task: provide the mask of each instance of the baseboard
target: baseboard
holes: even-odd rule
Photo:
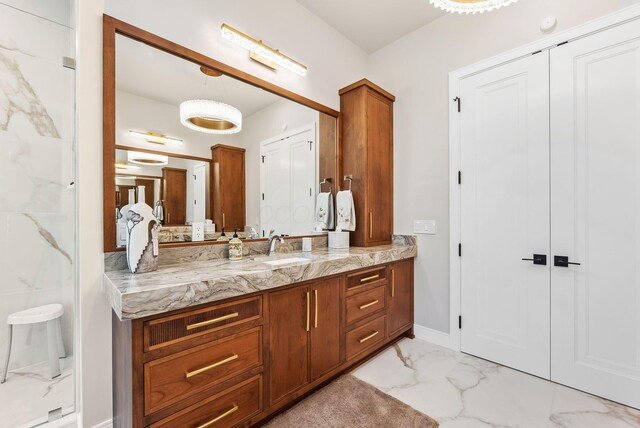
[[[455,349],[451,343],[451,338],[449,334],[436,330],[426,327],[414,324],[414,333],[416,338],[437,345],[451,349]]]
[[[110,419],[103,422],[93,426],[93,428],[113,428],[113,421],[114,420]]]

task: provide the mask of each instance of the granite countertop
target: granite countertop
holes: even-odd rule
[[[143,274],[132,274],[127,270],[104,272],[104,291],[114,311],[121,320],[134,319],[167,312],[192,306],[271,289],[282,286],[409,258],[417,256],[417,249],[413,240],[384,246],[338,250],[324,248],[316,249],[311,252],[296,252],[278,253],[268,257],[263,255],[244,259],[240,261],[219,260],[199,261],[161,266],[157,271]],[[274,266],[264,262],[290,258],[300,258],[305,260]]]

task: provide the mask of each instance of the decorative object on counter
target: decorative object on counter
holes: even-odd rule
[[[155,205],[153,212],[154,215],[158,221],[159,225],[160,223],[161,225],[164,220],[164,200],[158,200]]]
[[[488,12],[517,2],[519,0],[430,0],[430,3],[436,7],[448,12],[455,13],[475,14],[478,13]]]
[[[315,231],[320,232],[324,230],[332,230],[334,227],[334,215],[333,194],[330,192],[322,192],[318,194],[316,203],[315,226],[314,224]]]
[[[352,176],[345,176],[344,181],[349,181],[349,187],[347,190],[341,191],[336,195],[337,215],[338,218],[337,223],[336,231],[355,231],[356,225],[355,205],[354,204],[352,190]]]
[[[237,229],[236,229],[232,238],[229,242],[229,260],[234,261],[238,261],[242,259],[242,250],[243,252],[242,246],[243,246],[242,242],[239,238],[237,233]]]
[[[312,250],[312,244],[313,240],[312,238],[304,237],[306,238],[302,238],[302,251],[305,252],[311,252]]]
[[[230,241],[229,240],[228,236],[226,236],[224,227],[222,228],[220,237],[216,240],[222,242],[226,241]]]
[[[145,186],[138,186],[138,202],[130,207],[127,216],[127,226],[128,230],[126,251],[129,270],[133,273],[142,273],[156,271],[158,268],[158,254],[159,250],[158,237],[158,222],[154,215],[151,207],[145,203]]]
[[[117,228],[116,226],[117,236],[117,246],[122,247],[126,246],[128,233],[127,228],[127,220],[128,212],[131,206],[135,204],[135,189],[128,189],[128,203],[122,207],[118,213]]]
[[[249,231],[247,232],[246,233],[248,239],[259,239],[260,237],[255,227],[251,226],[248,226]]]
[[[197,242],[204,241],[205,237],[205,228],[204,223],[200,222],[194,222],[191,226],[191,241],[193,242]]]
[[[335,231],[337,232],[329,232],[328,241],[328,247],[332,249],[346,249],[350,247],[349,240],[349,232]]]
[[[216,226],[211,219],[206,219],[205,221],[204,228],[205,234],[211,234],[215,233],[216,229]]]

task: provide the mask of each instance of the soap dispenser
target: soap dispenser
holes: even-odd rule
[[[232,238],[229,242],[229,260],[233,261],[237,261],[242,259],[242,242],[239,238],[237,233],[237,229],[234,229],[234,234]]]
[[[224,229],[225,228],[222,228],[220,237],[216,240],[219,241],[229,241],[229,239],[226,235]]]

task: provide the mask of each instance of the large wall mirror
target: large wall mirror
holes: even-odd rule
[[[192,227],[193,223],[204,223],[204,242],[217,242],[223,232],[230,237],[236,230],[242,239],[263,239],[272,232],[291,236],[307,236],[332,230],[332,223],[318,221],[317,202],[319,193],[335,192],[339,186],[339,148],[337,132],[338,112],[115,19],[105,16],[105,97],[104,146],[105,252],[117,250],[126,246],[126,229],[122,228],[123,212],[127,204],[143,201],[152,207],[161,224],[160,241],[162,245],[193,245]],[[214,110],[216,118],[207,117],[201,112]]]

